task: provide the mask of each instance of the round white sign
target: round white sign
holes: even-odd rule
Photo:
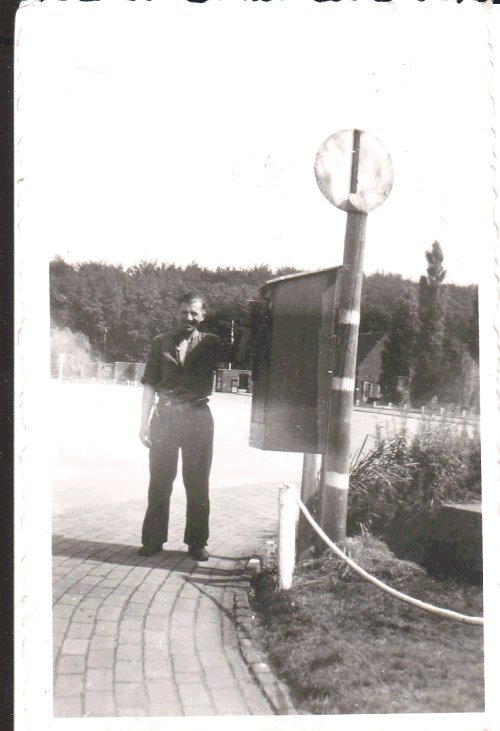
[[[368,213],[383,203],[391,191],[393,182],[393,164],[389,153],[378,139],[360,130],[343,130],[328,137],[319,148],[315,163],[315,175],[320,190],[330,203],[345,211]]]

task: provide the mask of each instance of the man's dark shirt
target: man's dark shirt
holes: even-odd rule
[[[182,337],[178,332],[170,332],[156,336],[153,340],[141,383],[151,385],[158,393],[174,400],[185,401],[197,401],[208,398],[212,392],[214,370],[221,363],[230,359],[231,347],[221,341],[218,335],[207,333],[197,333],[197,340],[187,352],[183,366],[180,362],[176,348]]]

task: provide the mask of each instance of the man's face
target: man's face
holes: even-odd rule
[[[205,316],[205,311],[202,302],[199,300],[193,300],[190,302],[184,302],[180,304],[177,319],[182,329],[188,333],[191,333],[199,327]]]

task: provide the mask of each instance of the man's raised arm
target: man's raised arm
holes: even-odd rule
[[[247,358],[251,336],[251,331],[249,327],[245,325],[242,329],[241,338],[240,336],[239,342],[235,350],[234,357],[235,362],[239,364],[244,363]]]
[[[236,335],[236,342],[232,342],[232,332],[225,332],[220,339],[218,347],[218,361],[222,362],[226,361],[230,363],[244,364],[247,358],[249,349],[249,345],[251,337],[251,331],[248,325],[244,324],[239,326]]]

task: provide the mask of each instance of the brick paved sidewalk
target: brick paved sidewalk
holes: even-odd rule
[[[54,713],[55,717],[212,715],[219,714],[265,715],[294,712],[278,684],[235,622],[235,608],[246,617],[245,592],[248,586],[247,561],[265,540],[275,536],[277,516],[277,486],[221,488],[212,491],[210,561],[198,564],[187,557],[182,539],[185,499],[178,489],[172,498],[171,539],[160,554],[147,558],[136,556],[145,502],[136,500],[99,509],[72,511],[57,515],[53,523],[54,583]]]

